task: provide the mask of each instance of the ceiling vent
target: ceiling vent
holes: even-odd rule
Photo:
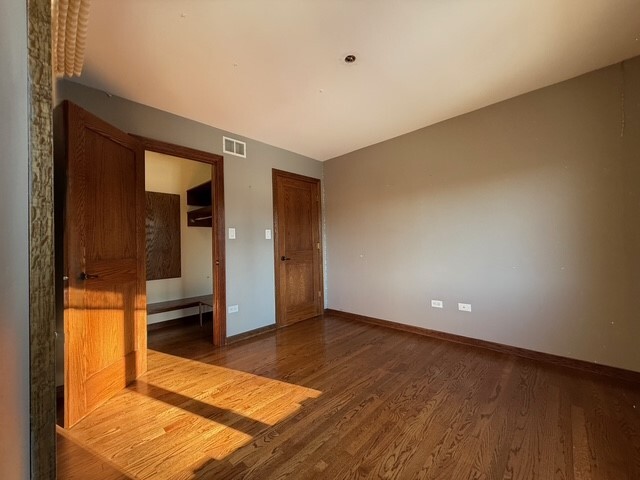
[[[246,143],[241,141],[226,137],[223,136],[223,153],[229,154],[246,158]]]

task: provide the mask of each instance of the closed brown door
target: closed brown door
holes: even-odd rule
[[[322,252],[320,230],[321,207],[320,200],[320,180],[273,169],[274,222],[276,297],[276,308],[277,324],[284,326],[322,314],[323,309],[322,266]]]
[[[145,241],[144,151],[137,140],[72,104],[68,102],[65,106],[66,126],[66,189],[64,211],[64,259],[66,276],[64,325],[65,339],[65,427],[70,427],[145,371],[147,362],[146,340]]]

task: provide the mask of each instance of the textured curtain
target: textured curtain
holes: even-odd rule
[[[53,0],[52,12],[53,16],[53,59],[55,75],[81,76],[83,66],[90,5],[90,0]]]

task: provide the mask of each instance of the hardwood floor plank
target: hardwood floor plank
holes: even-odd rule
[[[304,448],[308,449],[309,437],[315,441],[311,444],[318,443],[318,438],[322,439],[322,434],[327,432],[326,423],[339,419],[338,415],[353,403],[359,401],[356,392],[361,391],[369,392],[373,389],[377,389],[385,384],[382,380],[385,374],[388,375],[390,364],[396,362],[390,360],[373,371],[364,370],[364,375],[353,382],[353,364],[357,363],[357,354],[352,357],[352,362],[348,362],[344,365],[345,381],[352,381],[349,390],[344,392],[328,405],[322,404],[322,396],[307,417],[303,414],[293,419],[297,423],[293,426],[283,425],[283,428],[287,428],[287,433],[280,436],[277,442],[271,442],[267,445],[273,450],[269,456],[261,455],[262,459],[256,463],[245,457],[242,461],[252,464],[248,474],[259,467],[264,468],[267,464],[273,469]],[[328,400],[331,391],[322,384],[313,384],[320,390],[324,389],[324,398]],[[340,378],[340,373],[331,375],[328,371],[327,381],[333,383]],[[324,413],[321,417],[315,416],[315,411]],[[287,453],[283,458],[282,453]]]
[[[61,427],[57,427],[56,432],[57,454],[57,466],[58,478],[63,478],[71,480],[82,480],[86,478],[86,472],[91,472],[92,477],[107,480],[128,480],[133,478],[123,472],[116,466],[98,454],[79,444],[72,439]]]
[[[164,328],[149,334],[149,372],[70,429],[59,431],[58,471],[60,479],[225,479],[413,479],[640,479],[640,386],[509,355],[326,316],[215,349],[210,344],[211,324]]]
[[[474,457],[474,449],[466,450],[462,447],[466,444],[473,445],[473,429],[480,426],[476,424],[480,418],[480,410],[485,401],[495,392],[496,380],[494,371],[482,364],[482,368],[469,378],[473,383],[466,385],[464,396],[460,395],[457,402],[452,402],[453,420],[446,423],[447,427],[442,436],[432,447],[431,453],[417,472],[416,478],[443,478],[452,477],[456,469],[463,471],[463,476],[468,476],[473,467]],[[488,374],[494,375],[493,379]]]
[[[328,467],[336,462],[335,458],[324,458],[327,449],[333,449],[344,443],[346,435],[351,432],[362,422],[367,422],[371,415],[375,415],[379,407],[383,405],[385,391],[393,392],[393,382],[397,381],[398,375],[393,372],[393,367],[400,357],[396,357],[393,362],[388,362],[378,369],[381,376],[373,389],[363,390],[348,403],[328,419],[314,431],[299,439],[298,443],[305,446],[295,456],[287,456],[286,460],[270,478],[285,478],[295,472],[302,477],[310,478],[315,474],[329,475]]]
[[[574,451],[574,468],[573,472],[575,480],[590,480],[594,478],[592,474],[592,465],[585,422],[584,411],[582,408],[573,406],[571,410],[572,428],[572,435]]]
[[[598,388],[592,383],[581,382],[582,386],[581,397],[589,400],[582,405],[585,412],[585,423],[589,445],[597,445],[597,448],[590,448],[592,463],[596,462],[596,473],[595,478],[618,478],[622,480],[639,478],[633,472],[635,466],[633,462],[625,463],[625,457],[628,450],[624,441],[624,434],[620,429],[615,419],[616,403],[610,396],[607,390]],[[593,458],[598,451],[598,458]]]

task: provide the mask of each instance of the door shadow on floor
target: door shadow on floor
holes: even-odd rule
[[[220,424],[230,426],[234,429],[245,433],[252,434],[257,431],[270,427],[270,425],[250,418],[234,412],[228,409],[218,407],[191,397],[154,385],[141,381],[137,381],[128,389],[137,393],[142,394],[178,408],[190,413]]]

